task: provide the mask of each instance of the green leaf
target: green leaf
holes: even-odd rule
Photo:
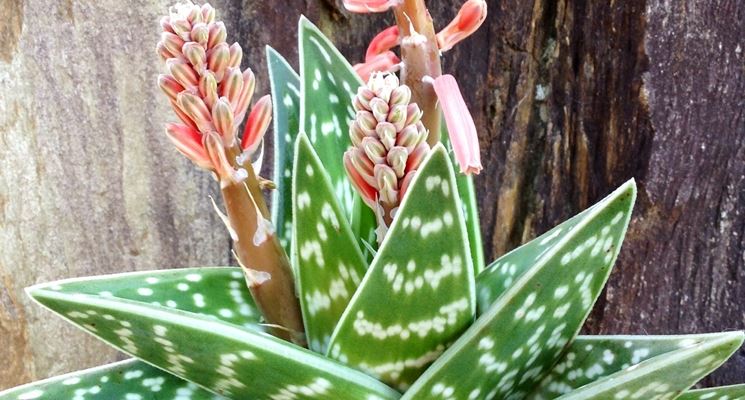
[[[349,225],[334,195],[330,180],[321,162],[304,133],[299,135],[296,145],[293,183],[293,262],[297,277],[306,335],[311,349],[320,353],[325,353],[332,333],[341,315],[358,286],[367,269],[366,262]]]
[[[529,263],[533,266],[524,271],[505,292],[501,287],[495,289],[503,292],[484,312],[477,320],[414,384],[403,398],[410,399],[424,399],[445,397],[460,398],[518,398],[520,394],[535,386],[558,360],[563,349],[576,335],[606,281],[623,239],[636,193],[634,181],[629,181],[587,212],[569,229],[561,229],[554,239],[541,239],[532,253],[516,251],[500,259],[497,264]],[[488,268],[477,278],[480,294],[491,281],[488,277],[498,273]],[[516,254],[527,260],[513,260]]]
[[[261,316],[246,286],[245,279],[240,268],[228,267],[207,267],[133,272],[63,280],[44,285],[45,289],[73,294],[78,293],[99,296],[105,298],[118,298],[132,300],[166,308],[175,309],[195,313],[240,326],[255,327]]]
[[[465,219],[469,242],[475,273],[477,275],[483,270],[485,265],[482,240],[480,228],[477,199],[473,180],[473,176],[456,173],[456,182],[461,203],[461,210]],[[454,155],[447,131],[446,125],[442,124],[443,133],[441,134],[442,142],[446,147],[454,165],[457,164]]]
[[[183,380],[136,359],[131,359],[75,372],[43,380],[0,392],[0,400],[59,400],[63,399],[108,400],[116,399],[137,400],[162,399],[219,400],[228,400],[223,397],[209,392],[192,383]]]
[[[459,211],[453,170],[444,148],[438,144],[420,167],[372,264],[342,317],[332,337],[329,352],[331,356],[399,388],[406,388],[473,320],[475,303],[473,273],[464,222]]]
[[[291,190],[293,145],[299,130],[300,104],[300,82],[299,77],[283,57],[271,47],[267,46],[266,53],[273,105],[274,149],[274,181],[278,187],[272,193],[272,207],[271,211],[273,224],[276,229],[276,234],[285,250],[289,252],[291,231]]]
[[[742,332],[729,332],[710,335],[681,349],[660,355],[632,366],[583,386],[558,398],[564,400],[644,399],[655,400],[673,399],[719,366],[735,351],[741,346],[744,336]]]
[[[745,384],[738,385],[734,385],[694,390],[686,392],[676,399],[678,400],[745,400]]]
[[[527,399],[534,400],[555,399],[576,389],[623,370],[633,371],[639,363],[666,354],[696,346],[722,338],[722,334],[699,334],[695,335],[651,336],[578,336],[556,365],[531,394]],[[663,379],[667,383],[672,383],[667,379]],[[677,388],[683,390],[687,386]]]
[[[35,300],[116,348],[184,379],[195,383],[215,393],[237,399],[292,397],[300,399],[324,398],[364,398],[374,396],[384,399],[397,399],[398,393],[370,377],[306,350],[255,329],[241,327],[209,317],[131,300],[80,293],[70,293],[52,289],[53,283],[30,288],[28,292]]]
[[[307,134],[313,146],[328,172],[336,197],[352,225],[356,237],[363,240],[369,240],[374,237],[375,222],[372,211],[361,202],[354,200],[358,197],[348,180],[343,165],[343,154],[351,144],[349,137],[349,122],[356,116],[351,102],[362,82],[351,66],[320,30],[304,17],[300,17],[299,26],[299,42],[301,85],[301,131]]]

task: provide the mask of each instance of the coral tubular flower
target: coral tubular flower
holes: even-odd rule
[[[350,126],[350,136],[353,146],[344,154],[344,163],[348,176],[366,204],[375,211],[384,231],[393,219],[393,214],[400,203],[413,176],[430,148],[426,141],[427,132],[420,120],[422,115],[416,103],[410,103],[412,93],[407,86],[399,84],[398,78],[393,74],[376,72],[372,75],[365,86],[360,87],[354,101],[354,107],[357,114]]]
[[[437,40],[440,51],[444,52],[451,49],[454,45],[468,37],[480,27],[486,18],[487,14],[487,3],[483,0],[468,0],[461,8],[456,16],[451,23],[436,35]]]
[[[461,93],[457,83],[452,75],[443,75],[431,81],[441,105],[455,156],[460,167],[460,171],[465,174],[478,174],[482,169],[478,139],[474,122]]]
[[[401,0],[344,0],[343,3],[346,9],[351,12],[358,13],[365,13],[384,12],[391,8],[400,4]]]
[[[399,44],[399,27],[394,25],[380,32],[373,38],[368,47],[366,52],[365,61],[368,62],[377,56],[390,50]]]
[[[162,35],[156,50],[165,61],[167,73],[158,77],[159,86],[168,97],[176,114],[183,124],[167,124],[166,133],[178,150],[197,165],[214,172],[224,184],[240,180],[248,174],[226,156],[238,148],[237,129],[246,115],[255,86],[255,78],[250,69],[241,72],[242,49],[238,43],[228,45],[225,41],[227,36],[224,23],[215,20],[215,10],[208,3],[201,7],[189,2],[173,6],[170,15],[161,19]],[[251,152],[258,148],[271,118],[271,101],[264,97],[254,109],[246,126],[241,150]]]
[[[396,54],[391,51],[386,51],[366,61],[366,62],[357,64],[353,67],[356,73],[360,76],[363,81],[368,81],[374,72],[394,72],[398,67],[400,60]]]

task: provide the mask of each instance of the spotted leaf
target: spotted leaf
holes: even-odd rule
[[[649,400],[668,400],[673,399],[721,365],[727,358],[743,344],[743,332],[728,332],[709,335],[705,338],[696,340],[680,349],[659,355],[587,384],[558,398],[564,400],[642,399]]]
[[[630,181],[596,205],[569,229],[565,229],[555,241],[548,240],[531,253],[515,251],[499,260],[498,264],[506,263],[518,254],[531,260],[532,266],[516,277],[515,282],[490,305],[477,320],[414,384],[404,397],[408,399],[470,398],[520,398],[536,385],[558,360],[564,348],[576,335],[606,281],[623,239],[636,193],[634,181]],[[482,278],[478,283],[480,290],[491,280]],[[494,275],[494,270],[485,270],[481,275]]]
[[[473,321],[475,303],[473,271],[464,222],[459,211],[453,168],[442,145],[434,148],[417,173],[374,260],[332,336],[329,352],[331,357],[356,367],[399,388],[405,389]]]
[[[745,384],[738,385],[734,385],[702,389],[692,390],[681,395],[677,400],[745,400]]]
[[[324,354],[332,333],[349,301],[358,286],[367,268],[366,262],[349,225],[335,197],[331,183],[321,161],[314,151],[306,136],[301,133],[296,144],[293,183],[293,262],[297,277],[306,335],[311,349]]]
[[[477,199],[472,175],[466,175],[458,173],[456,176],[456,181],[461,207],[466,225],[475,274],[479,274],[484,268],[485,263],[483,252],[483,246],[480,228]],[[447,132],[443,132],[441,136],[443,143],[446,147],[453,163],[456,162],[450,141]],[[446,129],[445,124],[443,124],[443,129]]]
[[[131,359],[75,372],[35,382],[8,390],[0,393],[0,400],[60,400],[64,399],[77,400],[109,400],[113,399],[136,400],[165,399],[214,400],[228,400],[223,397],[207,391],[192,383],[183,380],[136,359]]]
[[[99,296],[103,298],[116,298],[132,300],[158,306],[195,313],[237,325],[255,327],[261,316],[246,286],[245,279],[240,269],[232,267],[207,267],[133,272],[102,276],[68,279],[43,285],[48,290],[74,294],[79,293]]]
[[[271,213],[277,236],[285,249],[289,251],[291,231],[291,190],[293,146],[296,136],[299,131],[300,83],[299,77],[283,57],[271,47],[266,47],[266,53],[273,104],[274,152],[274,181],[278,187],[272,193],[272,206]]]
[[[302,399],[325,398],[363,398],[375,396],[384,399],[395,399],[400,396],[397,392],[368,376],[285,341],[276,338],[257,329],[237,326],[211,317],[127,299],[56,290],[49,284],[31,287],[28,292],[38,302],[116,348],[181,378],[195,383],[215,393],[233,398],[291,398]]]
[[[303,16],[299,23],[299,40],[301,83],[300,130],[307,134],[315,150],[326,168],[339,203],[351,222],[355,236],[363,240],[373,243],[375,223],[371,210],[362,203],[347,178],[343,165],[343,153],[351,144],[349,137],[349,123],[355,115],[352,105],[352,99],[362,82],[351,66],[320,30]]]
[[[697,346],[722,338],[722,334],[698,334],[694,335],[649,336],[578,336],[559,361],[527,399],[532,400],[544,400],[553,399],[605,377],[624,370],[631,371],[637,368],[641,362],[678,351]],[[664,383],[669,380],[665,376]],[[675,390],[683,390],[679,387]]]

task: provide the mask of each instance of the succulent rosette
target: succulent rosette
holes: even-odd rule
[[[407,22],[385,30],[372,41],[364,62],[353,67],[311,22],[299,19],[299,74],[275,50],[267,49],[271,93],[250,106],[256,79],[250,69],[241,69],[242,51],[238,44],[227,45],[225,28],[210,5],[181,4],[162,22],[163,36],[158,48],[166,66],[158,81],[180,122],[165,127],[177,150],[219,180],[226,215],[222,215],[233,240],[237,267],[212,267],[158,270],[64,280],[32,286],[27,293],[39,304],[133,358],[0,392],[0,400],[59,399],[463,399],[598,399],[745,399],[745,385],[700,389],[690,389],[742,346],[743,331],[667,336],[577,335],[612,271],[631,218],[636,192],[634,180],[628,181],[587,210],[484,266],[471,174],[481,171],[477,132],[454,77],[441,73],[438,57],[476,30],[486,16],[485,2],[468,0],[452,22],[437,34],[422,1],[344,1],[350,11],[407,14]],[[261,178],[262,139],[271,119],[275,130],[273,179]],[[261,192],[273,189],[272,207],[268,208]]]

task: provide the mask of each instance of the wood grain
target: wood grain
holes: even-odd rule
[[[487,259],[492,259],[585,208],[633,176],[641,191],[629,234],[608,287],[596,307],[585,331],[591,333],[686,333],[745,328],[745,147],[745,2],[734,0],[636,0],[601,2],[585,0],[489,1],[489,18],[477,34],[445,55],[443,70],[458,77],[479,128],[485,171],[476,179]],[[0,0],[3,36],[0,52],[0,231],[4,245],[0,261],[0,341],[0,359],[10,360],[10,370],[0,370],[0,388],[114,359],[115,354],[27,301],[21,289],[29,284],[66,277],[137,269],[228,263],[229,239],[204,200],[217,189],[211,180],[174,153],[161,133],[161,124],[171,117],[153,82],[159,68],[152,49],[157,39],[157,17],[166,9],[168,1],[62,1],[49,13],[47,1]],[[392,15],[351,15],[332,0],[269,2],[226,0],[212,3],[221,9],[232,39],[240,41],[259,80],[257,93],[268,93],[263,46],[269,43],[297,66],[295,26],[300,12],[314,20],[352,62],[362,59],[366,42],[379,30],[394,23]],[[737,383],[745,377],[745,353],[742,349],[725,368],[706,380],[707,384]],[[445,26],[461,2],[429,2],[436,26]]]

